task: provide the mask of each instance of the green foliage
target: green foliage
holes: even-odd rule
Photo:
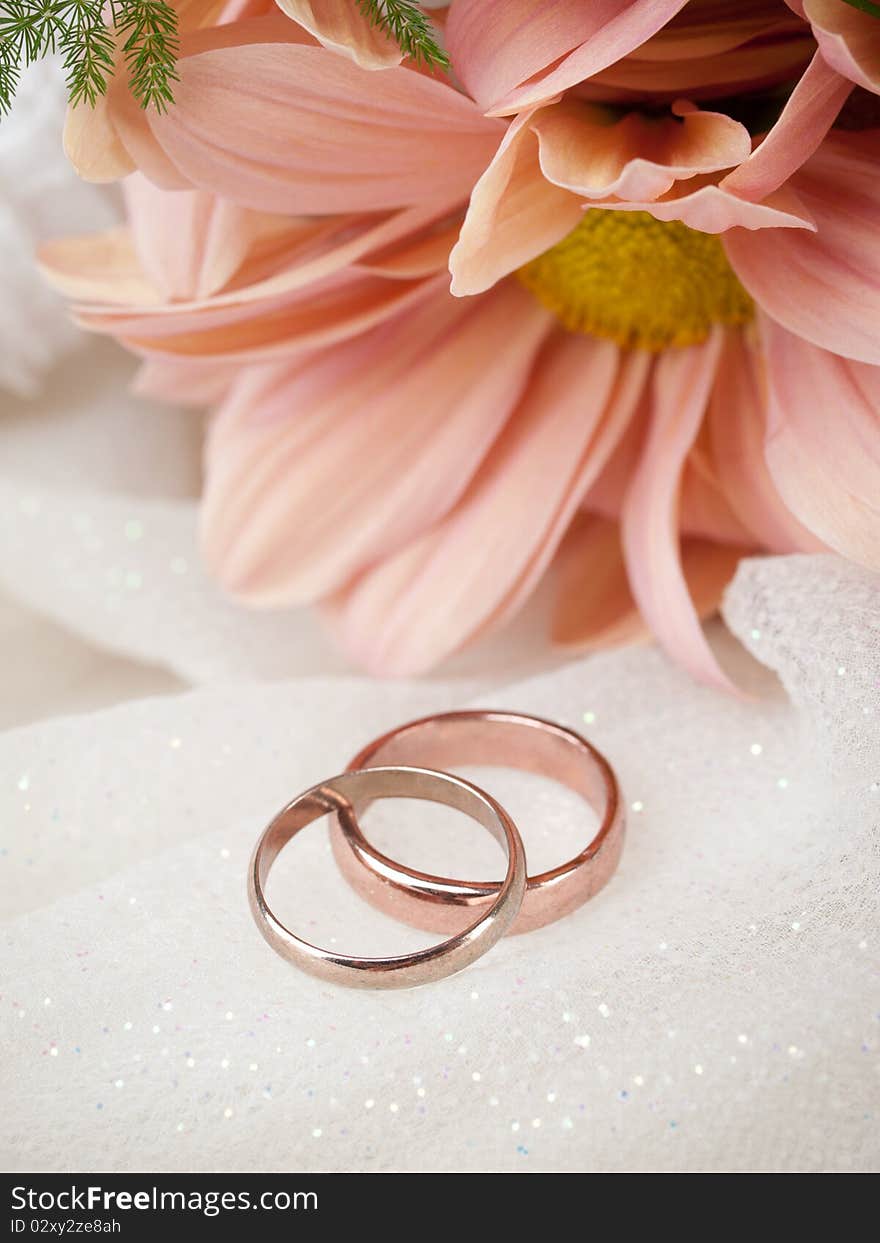
[[[115,58],[121,57],[127,71],[130,89],[141,105],[164,111],[173,100],[173,83],[178,80],[175,65],[179,47],[177,16],[171,4],[159,0],[0,0],[0,115],[10,110],[22,68],[50,53],[60,53],[66,73],[70,102],[94,104],[105,93],[114,71]],[[425,13],[411,0],[356,0],[360,8],[373,22],[398,42],[404,54],[430,67],[448,68],[448,60]]]
[[[876,18],[880,18],[880,4],[874,2],[874,0],[843,0],[843,2],[868,14]]]
[[[70,102],[93,105],[106,91],[114,70],[114,59],[119,45],[133,95],[144,106],[153,105],[162,111],[172,99],[172,83],[176,80],[175,63],[178,49],[177,12],[164,0],[72,0],[0,0],[0,114],[10,109],[22,68],[50,53],[60,53],[66,74]]]
[[[406,0],[358,0],[359,7],[370,20],[393,37],[405,55],[430,67],[445,69],[449,67],[448,57],[437,41],[434,30],[429,19],[416,3]]]

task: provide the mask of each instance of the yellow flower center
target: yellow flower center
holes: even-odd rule
[[[612,339],[622,346],[658,351],[673,346],[689,346],[705,340],[714,324],[741,325],[753,318],[753,303],[731,268],[718,237],[693,230],[679,222],[663,222],[646,213],[591,208],[568,237],[517,271],[519,279],[543,305],[554,312],[567,330]]]

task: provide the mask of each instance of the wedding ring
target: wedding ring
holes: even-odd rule
[[[465,968],[492,947],[508,929],[519,910],[526,887],[526,861],[522,843],[514,822],[493,798],[463,778],[414,766],[376,766],[363,771],[350,771],[323,782],[300,794],[271,821],[258,841],[249,866],[248,893],[251,910],[261,934],[275,951],[303,970],[328,982],[363,988],[407,988],[441,979]],[[477,820],[507,849],[508,863],[504,880],[495,887],[490,901],[476,904],[477,918],[446,942],[415,952],[392,957],[368,958],[343,955],[316,946],[295,935],[274,915],[265,898],[266,881],[275,859],[291,838],[309,823],[333,812],[333,821],[350,830],[355,826],[353,807],[392,796],[445,803]],[[431,900],[430,886],[424,895]]]
[[[539,718],[515,713],[491,711],[459,711],[422,718],[401,726],[370,743],[350,762],[353,769],[368,769],[373,765],[418,763],[445,770],[465,766],[511,766],[559,781],[584,798],[600,817],[599,829],[580,853],[558,867],[529,878],[523,904],[510,932],[520,933],[539,928],[576,910],[603,887],[614,872],[622,850],[625,825],[623,805],[615,774],[603,755],[573,730]],[[337,863],[354,890],[374,906],[408,924],[425,930],[448,933],[461,926],[463,911],[490,907],[499,895],[500,883],[465,881],[423,873],[388,858],[367,840],[359,823],[369,803],[360,797],[353,799],[354,812],[331,822],[331,839]]]

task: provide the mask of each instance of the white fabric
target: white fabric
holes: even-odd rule
[[[200,421],[190,413],[161,409],[125,395],[131,363],[110,346],[94,344],[54,372],[40,400],[2,403],[0,471],[0,726],[33,721],[0,734],[0,869],[5,953],[0,1018],[0,1165],[9,1170],[871,1170],[878,1160],[878,809],[880,802],[878,579],[830,557],[747,562],[727,599],[728,622],[757,660],[721,634],[722,654],[755,694],[739,702],[697,687],[648,647],[561,665],[540,642],[541,601],[519,625],[419,684],[383,684],[354,677],[308,616],[250,614],[223,600],[199,569],[196,530]],[[338,769],[378,728],[473,698],[582,725],[615,762],[633,809],[622,868],[604,893],[566,922],[502,944],[462,976],[408,994],[354,994],[316,983],[276,959],[252,926],[244,895],[245,860],[262,825],[288,796]],[[282,859],[274,901],[307,936],[366,953],[404,949],[425,939],[366,910],[336,876],[321,826],[311,828]],[[367,827],[385,847],[424,867],[475,874],[498,868],[496,849],[478,827],[404,803],[375,808]],[[521,822],[533,869],[571,854],[585,835],[583,809],[561,791],[502,772],[481,775]],[[7,333],[16,297],[0,290],[0,324]]]
[[[692,685],[654,650],[636,649],[572,665],[493,692],[490,702],[579,724],[585,711],[596,714],[590,732],[613,758],[635,811],[620,872],[605,892],[577,915],[531,936],[507,940],[464,975],[405,994],[351,993],[311,981],[271,954],[252,926],[243,893],[246,858],[262,823],[287,796],[335,769],[376,729],[456,698],[456,688],[320,678],[268,685],[217,687],[11,731],[0,737],[7,953],[2,1021],[3,1163],[9,1169],[284,1170],[361,1169],[868,1170],[877,1163],[877,1004],[877,581],[833,559],[797,558],[744,565],[729,600],[730,621],[762,660],[779,671],[792,700],[753,672],[760,698],[737,703]],[[376,953],[422,941],[366,910],[335,875],[324,832],[316,826],[293,845],[273,899],[293,924],[315,939]],[[490,787],[511,803],[537,866],[563,854],[584,830],[571,800],[493,772]],[[489,861],[479,829],[429,821],[437,831],[426,841],[421,812],[388,829],[409,808],[385,806],[379,839],[424,865],[476,871]]]

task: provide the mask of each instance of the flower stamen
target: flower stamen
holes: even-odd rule
[[[659,221],[648,213],[590,208],[575,229],[559,243],[518,270],[518,279],[572,332],[608,338],[623,346],[653,350],[694,345],[706,340],[714,324],[741,325],[753,319],[754,305],[730,266],[719,238],[676,222]]]

